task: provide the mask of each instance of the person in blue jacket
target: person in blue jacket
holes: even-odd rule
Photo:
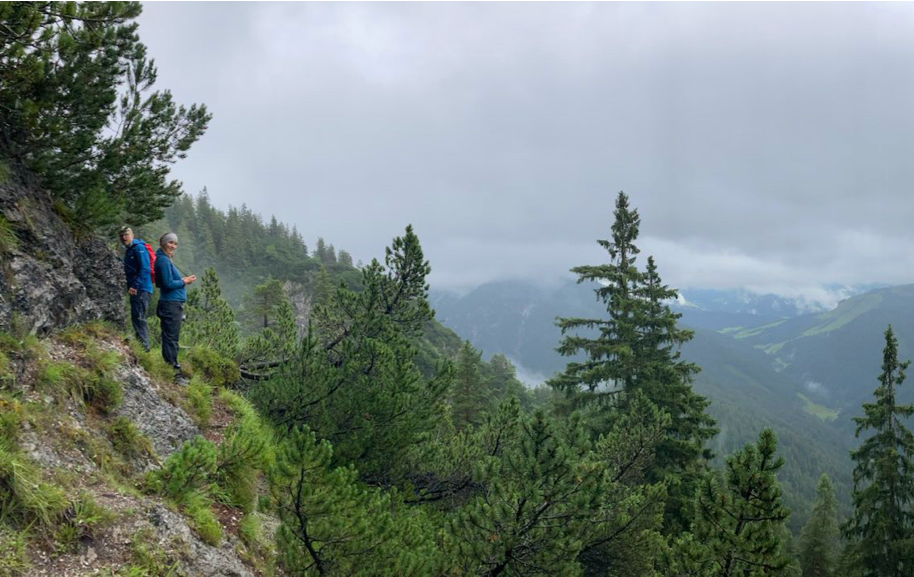
[[[175,381],[182,381],[183,377],[178,359],[178,344],[183,316],[183,307],[186,300],[186,293],[185,286],[190,284],[196,280],[196,275],[183,276],[174,264],[172,260],[179,242],[175,233],[168,233],[159,238],[160,249],[156,252],[155,271],[156,285],[161,289],[157,307],[156,316],[161,320],[162,352],[163,359],[175,369]]]
[[[124,226],[119,231],[120,242],[125,246],[124,268],[130,301],[131,321],[137,338],[145,351],[149,351],[148,333],[146,317],[149,301],[152,291],[149,257],[144,241],[134,238],[134,233],[130,227]]]

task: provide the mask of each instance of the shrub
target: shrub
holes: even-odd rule
[[[219,455],[217,463],[217,482],[223,493],[225,503],[239,508],[246,513],[253,512],[257,497],[256,488],[258,473],[265,470],[272,459],[272,446],[268,431],[251,405],[245,399],[234,393],[225,391],[219,396],[236,415],[234,424],[219,448]]]
[[[127,458],[137,458],[144,455],[153,455],[153,450],[150,441],[136,426],[136,425],[126,417],[120,416],[114,419],[107,427],[108,436],[115,450]]]
[[[191,441],[184,444],[180,450],[170,455],[161,468],[150,473],[147,477],[147,485],[152,490],[162,494],[180,504],[192,492],[203,488],[210,480],[215,471],[216,463],[216,449],[213,443],[198,435]]]
[[[213,385],[218,387],[233,386],[240,378],[240,373],[235,362],[220,356],[210,349],[199,347],[194,347],[187,356],[186,360],[192,373],[203,377]]]

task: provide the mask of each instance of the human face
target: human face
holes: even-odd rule
[[[122,234],[120,238],[121,243],[125,246],[129,246],[134,239],[134,235],[131,230]]]
[[[177,241],[167,241],[164,246],[164,250],[169,256],[173,255],[178,245]]]

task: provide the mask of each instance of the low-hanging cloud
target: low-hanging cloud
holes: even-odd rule
[[[553,281],[579,263],[598,262],[604,255],[592,241],[609,236],[615,192],[626,189],[642,216],[642,250],[656,254],[665,281],[674,286],[741,287],[807,294],[826,283],[911,283],[914,237],[910,224],[914,170],[914,4],[627,4],[536,4],[164,3],[146,5],[139,32],[160,66],[160,85],[172,89],[179,102],[206,102],[215,115],[207,135],[174,170],[190,193],[207,187],[216,205],[241,204],[297,225],[310,242],[320,235],[364,261],[382,254],[383,247],[410,222],[416,227],[433,267],[432,284],[456,289],[507,276]]]

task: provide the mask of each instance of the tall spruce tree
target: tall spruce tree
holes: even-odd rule
[[[818,482],[816,501],[811,515],[803,529],[800,538],[800,548],[799,555],[803,577],[832,577],[836,575],[840,534],[837,521],[838,507],[833,484],[827,474],[822,474]]]
[[[634,386],[636,372],[634,354],[638,337],[638,301],[635,296],[642,281],[642,274],[635,265],[636,256],[641,251],[633,244],[639,233],[640,219],[637,210],[629,208],[628,196],[621,191],[616,199],[615,220],[612,226],[612,239],[596,241],[609,253],[610,262],[600,265],[578,266],[570,270],[578,276],[578,284],[588,281],[596,281],[602,283],[595,291],[597,298],[606,304],[608,317],[604,319],[560,318],[557,323],[564,337],[557,351],[564,356],[572,356],[584,351],[588,358],[582,362],[569,362],[564,373],[550,380],[551,386],[569,393],[585,392],[589,398],[611,395]],[[599,331],[595,337],[567,333],[582,330],[591,332]]]
[[[649,257],[645,273],[636,268],[636,258],[640,251],[635,244],[640,228],[640,217],[623,192],[617,196],[611,240],[597,241],[609,254],[610,262],[600,265],[575,267],[571,270],[578,275],[578,282],[597,281],[596,295],[607,307],[607,319],[561,318],[558,322],[564,337],[557,351],[567,356],[584,352],[587,359],[568,363],[565,372],[549,381],[551,386],[566,393],[572,405],[604,406],[603,419],[614,417],[608,405],[626,406],[626,397],[637,390],[643,391],[658,408],[670,416],[666,437],[659,447],[649,478],[654,483],[668,476],[675,482],[671,485],[666,520],[667,530],[673,532],[687,528],[691,518],[691,499],[709,454],[703,450],[704,443],[716,433],[714,421],[705,413],[709,402],[691,389],[691,380],[699,368],[680,359],[679,346],[692,338],[692,332],[677,327],[676,323],[680,315],[674,314],[666,303],[678,293],[662,283],[654,259]],[[592,424],[596,432],[604,432],[609,425],[600,419],[598,410]]]
[[[856,464],[853,472],[854,488],[852,495],[854,514],[845,527],[848,537],[859,541],[857,551],[865,575],[876,577],[901,577],[914,575],[914,453],[914,435],[904,426],[904,420],[914,414],[914,405],[896,403],[896,388],[905,381],[905,371],[911,361],[898,361],[898,343],[890,325],[885,332],[885,346],[883,352],[882,372],[879,377],[880,384],[874,392],[875,402],[863,404],[864,416],[854,418],[857,437],[866,432],[872,432],[851,455]]]

